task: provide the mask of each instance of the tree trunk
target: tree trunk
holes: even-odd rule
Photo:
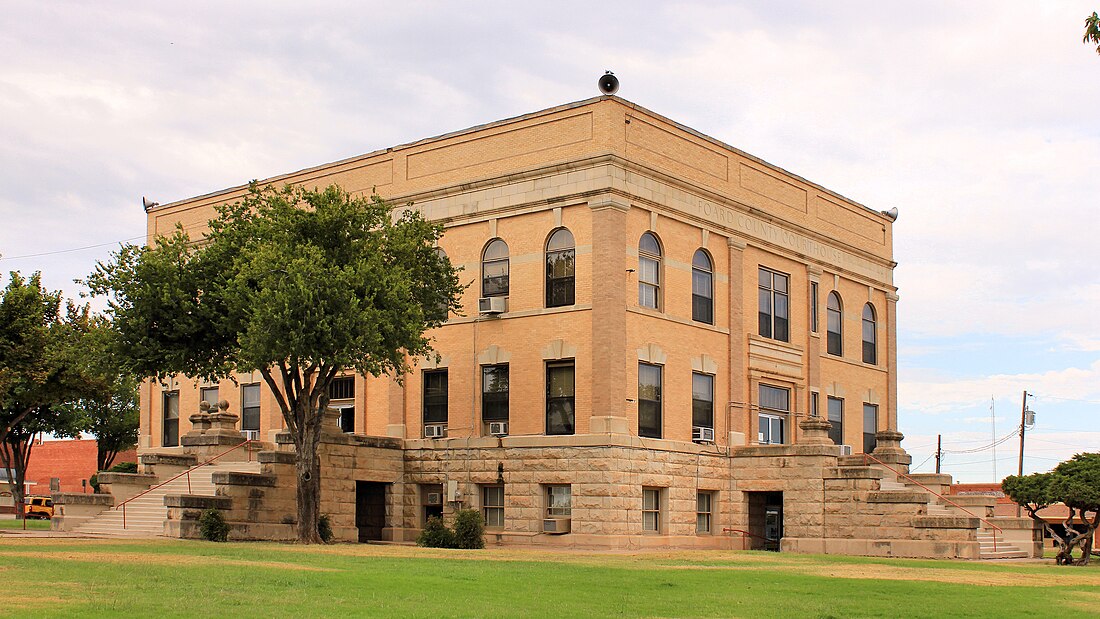
[[[318,448],[320,436],[320,423],[315,423],[306,415],[307,421],[299,428],[295,443],[297,454],[296,464],[297,482],[296,490],[297,506],[297,536],[299,543],[313,544],[324,543],[319,534],[320,500],[321,488],[320,467]],[[309,407],[308,400],[300,403],[299,406]]]

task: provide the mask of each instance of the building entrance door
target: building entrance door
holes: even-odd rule
[[[356,481],[356,510],[355,519],[358,530],[358,542],[380,541],[383,539],[382,534],[386,524],[386,492],[388,484],[379,482]]]
[[[783,534],[783,499],[782,492],[746,492],[748,500],[748,522],[752,549],[760,550],[779,551]]]

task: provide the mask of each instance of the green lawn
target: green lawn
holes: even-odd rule
[[[1059,568],[1049,564],[895,560],[718,551],[610,554],[523,550],[448,551],[398,547],[343,545],[317,547],[271,544],[223,544],[170,541],[130,542],[6,537],[0,540],[0,568],[7,585],[0,590],[0,616],[86,616],[173,617],[236,616],[531,617],[984,617],[1087,616],[1100,614],[1100,568]]]
[[[26,530],[49,530],[51,526],[51,520],[28,519],[26,522]],[[24,522],[20,520],[5,518],[0,520],[0,529],[24,529]]]

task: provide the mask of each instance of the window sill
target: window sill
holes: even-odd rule
[[[662,311],[641,307],[636,306],[627,308],[627,312],[664,320],[678,324],[707,330],[728,335],[729,329],[670,315]]]

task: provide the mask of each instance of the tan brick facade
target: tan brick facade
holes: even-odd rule
[[[333,496],[324,508],[347,538],[356,527],[353,480],[388,485],[386,538],[410,540],[422,524],[424,488],[438,484],[460,494],[442,507],[481,506],[485,487],[504,483],[503,527],[492,529],[492,539],[507,542],[600,546],[738,547],[761,526],[747,493],[781,492],[788,538],[861,538],[829,529],[802,510],[828,515],[819,494],[830,483],[866,493],[878,489],[878,476],[830,482],[842,450],[830,445],[803,447],[798,423],[808,417],[813,399],[824,418],[830,397],[843,400],[842,443],[863,452],[864,434],[896,430],[896,318],[890,218],[619,98],[600,97],[270,179],[271,183],[338,184],[355,193],[375,190],[394,204],[407,204],[447,227],[440,245],[470,285],[462,300],[463,312],[432,334],[440,360],[422,360],[401,385],[387,377],[356,377],[354,433],[399,439],[402,466],[379,478],[363,463],[347,467],[349,444],[335,448],[327,462],[353,498]],[[149,236],[169,231],[177,222],[200,232],[214,205],[243,195],[242,187],[154,208],[149,214]],[[564,227],[573,235],[574,303],[548,308],[547,244],[551,234]],[[479,314],[483,251],[493,238],[508,244],[508,307],[503,314]],[[548,366],[571,361],[574,370],[573,433],[548,436]],[[507,437],[491,437],[482,416],[482,367],[497,364],[508,366]],[[446,370],[446,438],[424,439],[424,372]],[[142,391],[142,448],[162,451],[163,386],[147,383]],[[693,441],[693,372],[712,380],[713,443]],[[549,485],[570,487],[572,522],[569,535],[543,535]],[[693,316],[693,258],[700,249],[709,258],[713,324]],[[641,363],[660,368],[660,425],[643,427],[655,408],[638,388]],[[166,389],[179,391],[181,436],[198,404],[198,385],[182,377]],[[761,428],[762,385],[788,395],[789,411]],[[841,355],[829,354],[827,298],[834,290],[841,298]],[[270,394],[263,394],[260,438],[273,443],[282,423]],[[873,307],[874,363],[863,360],[864,307]],[[239,411],[241,390],[226,381],[218,395]],[[646,232],[655,236],[661,254],[640,256],[639,241]],[[877,427],[864,427],[864,405],[877,405]],[[786,446],[756,446],[764,431]],[[763,293],[775,307],[761,318]],[[761,268],[776,278],[761,288]],[[657,300],[646,308],[640,287]],[[816,311],[811,308],[811,285],[817,289]],[[705,515],[711,530],[697,532]],[[969,547],[948,554],[973,555]],[[906,519],[922,512],[908,506]],[[904,469],[908,456],[892,460]]]

